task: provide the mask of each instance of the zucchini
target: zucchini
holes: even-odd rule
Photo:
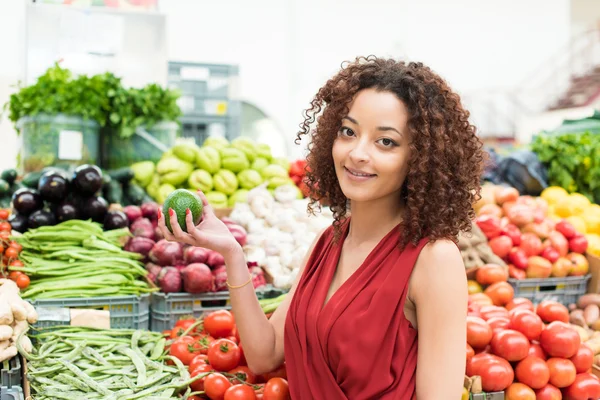
[[[5,196],[0,196],[0,209],[5,208],[10,208],[11,198],[10,196],[3,195]]]
[[[146,193],[143,188],[136,184],[130,182],[125,189],[126,195],[130,201],[134,205],[141,205],[144,200]]]
[[[25,186],[33,189],[37,189],[38,187],[39,180],[41,176],[44,172],[42,171],[34,171],[36,172],[31,172],[25,175],[22,180],[21,183]]]
[[[3,171],[0,175],[0,179],[4,180],[5,181],[10,185],[14,183],[16,179],[18,174],[16,170],[14,169],[8,169]]]
[[[108,175],[114,180],[116,180],[123,184],[128,184],[134,178],[134,174],[133,170],[129,167],[124,167],[122,168],[117,169],[109,171],[108,170]]]
[[[115,180],[111,180],[108,184],[104,185],[104,197],[110,205],[115,203],[122,204],[123,200],[123,190],[121,184]]]
[[[0,179],[0,195],[6,195],[10,194],[10,184],[6,181],[4,179]]]

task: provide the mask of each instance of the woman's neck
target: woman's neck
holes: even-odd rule
[[[400,203],[396,196],[392,197],[388,199],[379,199],[375,201],[367,202],[361,202],[351,201],[351,216],[349,232],[346,239],[349,243],[358,244],[376,240],[378,241],[392,229],[401,222],[403,218],[404,204]]]

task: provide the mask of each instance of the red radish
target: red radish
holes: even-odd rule
[[[206,264],[198,263],[193,263],[184,268],[181,274],[184,282],[184,290],[189,293],[202,293],[215,291],[215,278],[210,269]]]
[[[162,268],[158,276],[158,283],[160,287],[162,292],[167,293],[173,293],[180,292],[182,287],[182,277],[180,272],[176,268],[168,266]]]
[[[155,236],[155,229],[150,220],[144,218],[140,218],[135,220],[130,227],[130,230],[133,235],[137,237],[145,237],[154,240]]]
[[[142,217],[142,210],[137,206],[131,205],[123,208],[123,211],[126,215],[128,219],[130,224]]]
[[[183,259],[183,251],[181,246],[177,243],[167,241],[163,239],[156,243],[152,249],[149,254],[151,260],[155,263],[162,266],[170,266],[175,265],[178,261]]]

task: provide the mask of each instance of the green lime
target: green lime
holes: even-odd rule
[[[194,192],[184,189],[177,189],[168,195],[163,205],[163,214],[165,218],[166,225],[171,232],[173,232],[171,226],[169,214],[169,209],[173,209],[176,214],[179,225],[184,232],[187,232],[186,219],[186,210],[190,209],[193,219],[194,225],[197,225],[201,220],[203,212],[203,206],[201,198]]]

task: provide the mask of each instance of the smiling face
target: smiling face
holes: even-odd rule
[[[392,92],[365,89],[358,92],[349,106],[348,115],[343,118],[342,126],[337,135],[332,151],[336,174],[341,188],[345,196],[353,202],[370,202],[383,199],[393,200],[400,204],[400,193],[407,174],[410,154],[407,124],[409,117],[408,111],[404,103]]]

